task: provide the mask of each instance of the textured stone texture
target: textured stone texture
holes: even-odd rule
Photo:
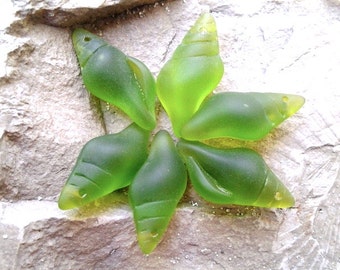
[[[323,0],[282,1],[276,0],[237,1],[195,0],[161,2],[120,13],[123,9],[155,1],[15,1],[3,0],[0,14],[0,149],[0,269],[251,269],[340,269],[339,201],[340,133],[339,83],[340,61],[340,2]],[[148,256],[142,255],[137,246],[131,213],[124,194],[113,194],[82,209],[64,212],[57,208],[57,197],[83,144],[92,138],[106,132],[117,132],[130,123],[120,111],[90,96],[83,87],[70,38],[70,29],[64,27],[84,23],[84,27],[100,35],[126,53],[146,62],[155,76],[200,13],[209,10],[214,14],[219,30],[221,53],[227,73],[216,91],[270,91],[302,94],[306,99],[306,104],[298,113],[280,126],[264,140],[256,143],[238,143],[258,150],[270,166],[294,194],[297,206],[287,210],[267,210],[243,207],[219,207],[205,203],[189,188],[164,239],[155,252]],[[171,129],[165,113],[160,109],[158,129]],[[215,140],[212,144],[227,146],[232,142],[225,140]]]

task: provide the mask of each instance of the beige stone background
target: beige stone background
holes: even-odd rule
[[[340,2],[336,0],[224,0],[147,1],[137,0],[99,0],[95,1],[65,0],[40,1],[36,0],[1,0],[0,11],[0,269],[331,269],[340,269],[339,169],[340,165]],[[163,240],[156,250],[149,256],[142,255],[137,245],[131,212],[124,193],[113,194],[84,208],[70,211],[59,211],[56,200],[81,148],[89,139],[107,132],[116,132],[129,124],[129,120],[119,111],[89,96],[82,84],[76,59],[70,39],[71,28],[80,25],[103,37],[126,53],[145,62],[155,76],[202,11],[210,11],[215,17],[219,32],[221,55],[225,64],[226,73],[216,91],[251,91],[296,93],[306,97],[306,105],[261,142],[245,144],[259,151],[270,166],[297,198],[295,207],[285,210],[210,205],[201,200],[190,189],[181,203]],[[158,129],[170,129],[169,122],[160,108]]]

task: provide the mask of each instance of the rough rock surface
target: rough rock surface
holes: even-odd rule
[[[340,163],[340,96],[339,92],[340,54],[340,2],[336,0],[259,0],[253,1],[219,0],[153,1],[17,1],[3,0],[0,14],[0,269],[137,269],[248,269],[340,269],[339,171]],[[112,194],[82,209],[71,211],[62,211],[57,208],[57,197],[83,144],[92,138],[106,132],[116,132],[129,124],[129,120],[118,110],[105,104],[90,96],[83,87],[70,38],[70,28],[81,23],[127,53],[145,62],[155,76],[200,13],[209,10],[215,15],[219,33],[221,53],[225,66],[226,73],[217,91],[270,91],[302,94],[306,99],[306,105],[261,142],[244,144],[259,151],[270,166],[297,198],[295,207],[287,210],[267,210],[249,207],[219,207],[205,203],[189,189],[178,210],[163,241],[151,256],[143,256],[138,248],[131,213],[126,203],[112,203],[117,199],[125,201],[125,194]],[[159,129],[171,129],[168,119],[160,108]],[[214,144],[227,144],[227,141],[215,141]]]

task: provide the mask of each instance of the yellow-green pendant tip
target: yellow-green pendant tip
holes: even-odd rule
[[[293,207],[295,203],[295,199],[294,198],[291,194],[290,192],[286,192],[285,194],[281,194],[278,190],[278,193],[277,191],[274,198],[275,198],[270,207],[273,208],[288,208]]]
[[[197,20],[195,24],[190,30],[189,32],[191,33],[206,32],[216,32],[216,25],[214,17],[209,13],[203,13]]]
[[[58,207],[62,210],[67,210],[79,207],[81,205],[81,201],[84,196],[81,196],[79,190],[79,189],[72,185],[65,185],[60,195],[58,202]]]
[[[287,110],[286,112],[287,116],[288,117],[294,114],[304,105],[305,101],[304,97],[297,95],[287,94],[282,97],[282,101],[286,103],[287,107],[286,106]]]
[[[141,251],[145,254],[149,254],[156,248],[159,243],[161,239],[161,237],[158,233],[154,233],[149,231],[140,231],[142,232],[138,232],[137,237],[139,246]]]

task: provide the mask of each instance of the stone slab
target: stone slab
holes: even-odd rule
[[[115,4],[128,1],[79,1],[14,1],[4,0],[1,14],[0,32],[0,269],[140,269],[338,269],[340,265],[339,211],[340,123],[339,92],[340,2],[335,0],[274,1],[270,0],[242,1],[193,0],[161,2],[136,8],[113,16],[107,16]],[[89,139],[107,132],[117,132],[130,123],[120,111],[89,96],[82,84],[76,59],[72,47],[68,26],[83,23],[86,28],[101,36],[128,54],[145,62],[155,76],[200,13],[210,10],[215,17],[219,32],[221,53],[225,66],[226,73],[216,91],[253,91],[294,93],[304,95],[307,103],[298,113],[280,126],[264,140],[256,143],[238,143],[258,150],[273,170],[292,192],[296,199],[296,207],[285,210],[270,210],[242,207],[220,207],[205,203],[190,188],[181,204],[164,239],[155,252],[148,256],[142,255],[137,246],[131,212],[126,203],[114,203],[118,196],[120,202],[127,199],[121,194],[113,194],[83,209],[63,212],[57,208],[56,200],[81,148]],[[171,125],[160,107],[158,129],[171,130]],[[211,143],[226,147],[231,142],[223,140]]]

